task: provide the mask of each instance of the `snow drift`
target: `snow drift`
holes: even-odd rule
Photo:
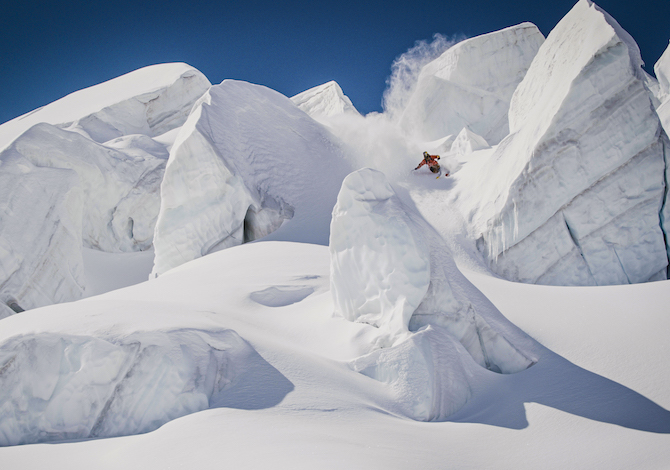
[[[599,285],[643,282],[652,279],[665,279],[668,259],[659,215],[665,192],[664,174],[667,139],[650,101],[642,73],[640,53],[634,41],[610,16],[588,0],[580,0],[548,36],[514,94],[509,111],[510,134],[482,164],[465,166],[459,176],[462,184],[459,197],[466,208],[466,218],[471,222],[480,247],[488,256],[493,270],[511,280],[533,283],[567,285]],[[467,183],[485,180],[485,185]]]
[[[218,249],[229,247],[266,236],[286,223],[273,237],[277,239],[289,238],[294,241],[327,244],[330,212],[335,201],[339,184],[351,169],[345,158],[345,153],[333,135],[297,107],[286,97],[268,88],[239,81],[227,80],[212,88],[198,102],[179,134],[171,151],[161,189],[161,206],[154,239],[156,253],[153,277],[174,267]]]
[[[373,325],[379,329],[378,347],[385,348],[353,362],[354,368],[378,380],[393,383],[407,402],[408,415],[416,419],[429,420],[443,419],[461,407],[469,398],[468,368],[475,363],[495,372],[512,373],[526,369],[535,362],[511,344],[505,336],[512,338],[517,335],[492,305],[486,305],[484,296],[462,276],[442,238],[417,214],[406,208],[381,172],[364,168],[349,175],[344,181],[333,212],[330,241],[331,265],[331,289],[336,311],[349,320]],[[470,362],[444,360],[470,354]]]
[[[544,39],[537,27],[529,22],[466,40],[451,47],[439,57],[423,67],[415,89],[400,119],[401,128],[419,140],[432,141],[451,134],[456,135],[465,126],[492,144],[496,144],[508,134],[507,114],[511,97],[516,87],[520,83]]]

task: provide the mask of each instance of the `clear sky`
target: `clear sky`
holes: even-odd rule
[[[55,100],[74,91],[99,83],[147,65],[166,62],[185,62],[199,69],[214,83],[231,78],[262,84],[290,96],[330,80],[336,80],[361,112],[381,111],[381,101],[393,60],[420,40],[430,40],[436,32],[449,37],[475,36],[526,21],[534,22],[546,36],[577,0],[444,0],[440,1],[338,0],[285,1],[249,0],[132,1],[120,0],[113,2],[82,0],[57,1],[12,0],[3,3],[0,19],[0,122],[4,122]],[[670,0],[602,0],[596,3],[611,14],[638,42],[649,73],[670,40]]]

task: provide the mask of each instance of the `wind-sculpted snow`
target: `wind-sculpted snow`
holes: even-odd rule
[[[348,113],[357,115],[359,114],[349,98],[343,92],[340,86],[335,81],[331,81],[322,85],[310,89],[291,97],[291,101],[296,104],[299,108],[314,118],[327,117]]]
[[[0,165],[0,318],[28,309],[58,302],[77,300],[84,294],[84,277],[81,247],[81,218],[83,201],[82,194],[76,172],[66,169],[47,168],[36,166],[18,155],[3,155]]]
[[[336,311],[349,320],[373,325],[380,330],[376,345],[384,349],[354,362],[352,367],[396,388],[411,417],[424,420],[443,419],[466,403],[470,392],[467,362],[444,360],[462,354],[469,354],[471,363],[499,372],[514,373],[525,369],[535,363],[506,339],[517,336],[493,306],[484,302],[485,298],[462,276],[440,236],[419,216],[404,206],[382,173],[371,169],[363,169],[349,175],[344,181],[333,213],[330,241],[331,265],[331,289]]]
[[[0,344],[0,446],[70,439],[119,436],[148,432],[173,419],[214,406],[223,399],[226,392],[258,355],[248,343],[232,330],[209,331],[192,329],[139,332],[122,338],[108,339],[91,336],[45,333],[14,337]]]
[[[227,80],[213,88],[197,103],[172,148],[161,189],[161,207],[155,233],[156,254],[153,275],[159,275],[172,268],[213,251],[263,237],[282,227],[272,238],[326,244],[328,239],[329,216],[341,181],[352,168],[344,159],[344,152],[332,134],[298,108],[286,97],[268,88],[232,80]]]
[[[520,83],[544,39],[537,27],[529,22],[460,42],[446,51],[438,58],[426,65],[421,71],[416,88],[401,117],[400,124],[404,130],[422,140],[435,140],[450,134],[457,134],[462,128],[467,127],[490,143],[495,144],[508,134],[507,114],[511,97],[516,87]]]
[[[669,46],[654,66],[654,70],[658,83],[658,95],[657,97],[660,102],[657,107],[657,112],[660,118],[666,133],[670,132],[670,46]]]
[[[483,163],[465,166],[459,175],[462,184],[459,197],[474,228],[481,250],[486,252],[494,270],[508,279],[543,284],[575,285],[632,283],[665,278],[668,259],[659,215],[665,192],[664,176],[667,141],[644,84],[639,51],[631,37],[608,15],[588,0],[581,0],[549,35],[513,96],[509,112],[510,134]],[[486,181],[485,185],[467,182]]]
[[[193,104],[211,85],[204,75],[189,65],[182,63],[171,63],[146,67],[97,85],[81,90],[0,126],[0,149],[8,144],[35,124],[46,123],[80,133],[101,144],[122,135],[139,134],[155,137],[182,125],[185,121]]]
[[[165,147],[147,136],[138,135],[120,137],[103,146],[77,133],[66,131],[45,123],[34,126],[25,132],[0,154],[0,161],[21,156],[36,166],[47,168],[58,168],[74,170],[78,177],[78,183],[84,195],[83,222],[83,242],[85,246],[110,252],[143,250],[151,247],[154,227],[160,205],[159,190],[167,155]],[[50,206],[49,198],[45,198],[40,204]],[[26,213],[16,213],[16,217],[26,218]],[[6,170],[0,167],[0,175]],[[7,229],[3,226],[0,233]]]

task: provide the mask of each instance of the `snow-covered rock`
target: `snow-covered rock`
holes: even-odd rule
[[[670,46],[668,46],[663,54],[654,66],[654,70],[658,83],[658,88],[657,97],[660,102],[657,108],[657,112],[660,118],[666,133],[670,132]]]
[[[634,283],[665,277],[668,259],[659,215],[665,192],[664,157],[668,143],[645,86],[639,50],[633,39],[604,11],[588,0],[580,0],[549,35],[513,96],[509,113],[510,133],[484,163],[464,167],[459,175],[462,180],[460,199],[482,250],[488,254],[493,269],[508,279],[532,283],[573,285]]]
[[[151,247],[154,227],[160,205],[159,194],[160,184],[167,159],[166,147],[147,136],[139,135],[119,137],[105,145],[95,142],[75,132],[70,132],[42,122],[27,130],[0,153],[0,161],[21,157],[42,168],[57,168],[75,170],[84,198],[83,219],[79,223],[83,228],[83,246],[110,252],[143,250]],[[48,206],[52,204],[48,199],[41,203]],[[0,175],[6,170],[0,165]],[[42,185],[53,184],[45,180]],[[8,228],[2,226],[0,234]],[[26,214],[15,214],[24,218]]]
[[[205,76],[195,68],[183,63],[169,63],[145,67],[108,81],[73,93],[50,104],[3,124],[0,128],[0,149],[8,144],[35,124],[46,123],[80,133],[100,143],[125,135],[142,134],[152,137],[158,136],[184,123],[193,104],[211,85]]]
[[[442,419],[465,403],[469,395],[467,367],[448,360],[441,368],[438,363],[446,356],[470,355],[472,363],[498,372],[513,373],[529,368],[535,362],[510,343],[517,335],[479,291],[471,285],[459,271],[444,241],[421,216],[409,210],[401,201],[382,173],[371,169],[363,169],[349,175],[344,181],[333,213],[330,241],[331,265],[331,289],[336,311],[351,321],[366,323],[379,328],[378,346],[385,349],[353,362],[355,369],[402,390],[409,415],[416,419]],[[430,384],[439,383],[439,392]]]
[[[343,92],[340,86],[334,80],[310,89],[291,97],[291,101],[301,109],[315,119],[325,118],[347,113],[359,114],[349,98]]]
[[[544,39],[537,27],[529,22],[463,41],[450,48],[439,57],[422,68],[415,90],[400,118],[400,125],[405,131],[421,140],[435,140],[450,134],[457,134],[462,128],[467,127],[490,143],[495,144],[508,134],[507,114],[511,97],[516,87],[520,83]]]
[[[140,332],[117,338],[48,333],[12,337],[0,344],[0,446],[60,440],[118,436],[148,432],[175,418],[214,406],[259,354],[233,330],[212,331],[192,329],[178,329],[170,331]]]
[[[265,87],[232,80],[227,80],[210,89],[195,106],[172,147],[161,189],[161,206],[154,239],[156,254],[153,275],[159,275],[172,268],[213,251],[263,237],[282,227],[272,238],[327,244],[331,209],[335,203],[340,183],[351,169],[336,138],[282,95]]]
[[[0,318],[28,309],[59,302],[76,300],[82,297],[84,289],[84,274],[81,248],[82,192],[76,172],[66,169],[46,168],[34,165],[17,154],[11,158],[3,157],[0,161]]]

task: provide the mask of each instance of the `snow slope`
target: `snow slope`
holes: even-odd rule
[[[179,134],[172,149],[161,188],[161,207],[154,238],[156,256],[153,275],[159,275],[174,267],[215,250],[236,245],[265,236],[278,229],[273,238],[327,244],[331,210],[341,181],[351,170],[345,151],[331,133],[298,108],[286,97],[268,88],[234,80],[226,80],[219,85],[213,87],[199,100]]]
[[[664,156],[668,142],[650,100],[642,75],[640,54],[634,41],[610,16],[588,0],[580,0],[551,32],[513,96],[509,113],[510,133],[490,156],[478,164],[465,166],[459,175],[460,194],[466,218],[495,271],[510,280],[545,284],[598,285],[643,282],[652,279],[665,279],[668,261],[659,214],[665,197]]]
[[[544,38],[536,26],[529,22],[518,25],[463,41],[450,48],[439,57],[423,67],[414,91],[400,119],[400,126],[407,133],[420,140],[430,141],[461,132],[462,128],[467,127],[491,144],[496,144],[509,133],[507,118],[510,100],[515,89],[524,76]]]
[[[53,344],[53,338],[88,338],[90,349],[59,349],[70,360],[95,356],[93,344],[133,338],[143,344],[174,344],[170,331],[212,336],[218,331],[234,331],[258,354],[256,366],[266,373],[249,374],[253,360],[235,361],[240,378],[221,394],[222,405],[177,419],[146,435],[0,448],[0,459],[7,470],[38,467],[48,461],[53,469],[177,467],[219,468],[222,459],[232,467],[317,468],[489,468],[516,469],[549,468],[663,468],[670,457],[670,373],[663,357],[669,323],[666,306],[670,301],[668,281],[630,286],[575,288],[522,285],[467,271],[470,280],[496,304],[505,315],[546,346],[528,340],[538,364],[518,374],[502,375],[477,367],[471,400],[447,422],[418,422],[404,418],[393,387],[355,372],[349,364],[371,352],[377,328],[331,315],[334,307],[329,290],[330,255],[327,247],[292,243],[258,242],[236,247],[190,262],[152,281],[87,300],[38,309],[5,319],[1,331],[3,347],[18,335],[27,335],[43,348]],[[78,388],[73,369],[62,369],[68,383],[55,397],[64,398],[66,389],[84,394],[71,416],[95,398],[94,388]],[[207,348],[204,340],[185,342],[187,348],[167,356],[173,362],[197,348],[201,355]],[[153,410],[167,403],[164,390],[148,387],[146,398],[155,398]],[[165,375],[175,387],[191,377],[194,369],[182,368],[183,375]],[[40,355],[37,363],[51,381],[57,369],[48,369],[48,356]],[[96,362],[91,360],[78,370],[82,379]],[[16,359],[14,367],[29,367],[28,361]],[[98,375],[101,389],[111,378]],[[32,375],[26,372],[24,385],[33,384]],[[144,408],[130,409],[132,417]]]

